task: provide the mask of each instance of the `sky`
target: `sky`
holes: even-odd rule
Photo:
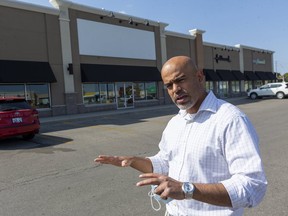
[[[97,8],[103,8],[109,11],[124,13],[129,15],[161,22],[169,24],[166,28],[166,30],[180,33],[189,34],[189,30],[194,29],[204,30],[203,38],[204,42],[232,46],[239,44],[266,50],[274,51],[273,57],[274,61],[274,71],[283,74],[288,72],[288,0],[147,0],[143,1],[139,0],[68,0],[72,2]],[[16,0],[44,6],[52,7],[48,0]]]

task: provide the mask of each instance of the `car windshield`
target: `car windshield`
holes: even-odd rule
[[[0,111],[18,110],[21,109],[31,109],[31,107],[27,102],[23,100],[24,101],[18,100],[12,100],[10,101],[0,101]]]

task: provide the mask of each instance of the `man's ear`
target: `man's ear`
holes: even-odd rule
[[[205,75],[203,69],[199,69],[197,72],[197,76],[200,83],[204,83],[203,82],[205,83]]]

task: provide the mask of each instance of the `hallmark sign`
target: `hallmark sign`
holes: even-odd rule
[[[253,64],[265,64],[266,63],[265,59],[262,60],[258,59],[253,59]]]
[[[220,61],[224,61],[231,62],[230,57],[231,56],[224,57],[221,55],[216,54],[214,60],[215,58],[216,63],[218,63]]]

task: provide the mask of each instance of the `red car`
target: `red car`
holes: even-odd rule
[[[39,133],[40,125],[39,117],[38,115],[38,111],[30,106],[28,102],[24,98],[16,97],[4,97],[0,99],[0,139],[21,135],[26,140],[34,138],[35,134]]]

